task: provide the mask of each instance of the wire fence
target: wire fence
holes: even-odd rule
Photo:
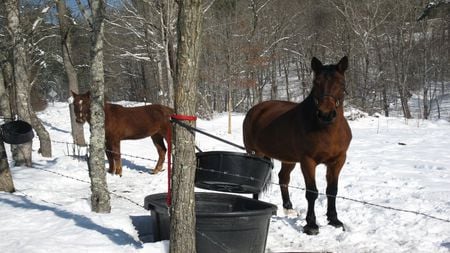
[[[425,217],[431,219],[440,221],[450,223],[450,219],[438,217],[434,215],[429,214],[416,210],[410,210],[388,206],[354,198],[347,197],[343,196],[335,196],[324,193],[317,191],[313,191],[299,186],[285,185],[273,182],[266,182],[269,184],[307,192],[312,192],[322,196],[330,197],[358,203],[366,206],[370,206],[379,208],[389,210],[406,213],[409,213]],[[197,170],[221,174],[234,177],[253,181],[257,181],[262,182],[258,179],[253,177],[244,176],[239,174],[219,171],[212,169],[207,169],[198,167]],[[110,150],[105,150],[109,152],[113,152],[122,156],[151,161],[156,162],[157,160],[139,156],[122,153],[115,152]],[[126,200],[133,204],[145,209],[144,206],[129,198],[113,192],[107,191],[112,195]],[[85,183],[90,184],[89,182],[69,176],[56,172],[41,168],[38,169],[71,179]],[[76,145],[76,144],[67,142],[59,141],[51,141],[56,143],[70,145]],[[87,158],[87,156],[82,156],[82,158]]]
[[[431,219],[448,223],[450,223],[449,219],[437,217],[420,211],[402,209],[374,203],[344,196],[334,196],[316,191],[312,191],[302,187],[285,185],[272,182],[267,182],[270,184],[284,187],[288,187],[297,190],[308,192],[308,191],[316,193],[323,196],[337,198],[362,204],[362,205],[375,207],[394,211],[419,215]],[[40,167],[35,167],[35,168],[48,173],[54,174],[54,175],[72,180],[86,184],[92,184],[89,181],[64,174]],[[218,171],[213,169],[206,169],[198,167],[197,170],[201,170],[214,173],[218,173],[226,175],[254,181],[263,181],[258,179],[233,173],[226,173],[222,171]],[[145,210],[148,210],[145,206],[128,197],[122,195],[109,190],[105,189],[109,194],[118,198],[125,200],[134,205]],[[197,235],[205,238],[206,240],[228,252],[228,247],[210,237],[206,234],[196,228],[195,230]],[[52,141],[52,142],[66,145],[68,150],[77,150],[76,147],[69,148],[69,146],[78,146],[76,144],[62,141]],[[156,160],[138,156],[121,153],[118,153],[119,155],[156,162]],[[22,191],[18,190],[19,193],[29,198],[35,198]],[[40,201],[58,206],[62,206],[61,204],[49,202],[45,200]],[[88,154],[88,149],[85,155],[80,157],[87,160]],[[69,151],[67,155],[70,155]]]

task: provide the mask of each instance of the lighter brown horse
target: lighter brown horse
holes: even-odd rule
[[[109,103],[105,103],[104,109],[105,115],[105,149],[109,165],[109,173],[122,176],[122,168],[120,144],[121,140],[143,139],[150,136],[157,150],[159,158],[155,167],[151,173],[155,174],[162,170],[163,165],[167,149],[164,142],[168,130],[171,126],[170,117],[175,111],[171,108],[158,104],[133,107],[124,107],[120,105]],[[72,91],[74,110],[77,122],[82,124],[86,122],[90,123],[91,114],[90,107],[90,92],[82,94],[77,94]]]
[[[311,67],[314,73],[313,86],[309,96],[301,103],[282,101],[268,101],[260,103],[249,110],[243,122],[243,139],[245,147],[248,153],[273,158],[281,161],[282,165],[278,175],[284,209],[292,209],[288,187],[290,180],[290,174],[296,163],[300,163],[306,187],[306,197],[308,204],[306,219],[306,224],[302,230],[306,233],[312,235],[318,234],[319,228],[316,222],[314,207],[318,194],[315,178],[317,164],[324,164],[327,168],[326,176],[327,182],[326,190],[328,203],[327,212],[327,217],[330,225],[344,228],[343,223],[338,219],[336,209],[336,197],[338,189],[338,181],[340,172],[346,160],[346,153],[352,138],[351,130],[344,116],[345,78],[344,74],[348,66],[348,59],[345,55],[336,65],[323,65],[316,57],[312,58]]]

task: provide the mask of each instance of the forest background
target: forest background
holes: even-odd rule
[[[450,119],[449,108],[442,108],[442,101],[449,98],[450,52],[450,13],[447,2],[441,1],[445,6],[435,10],[423,20],[418,19],[429,1],[419,0],[304,0],[300,1],[284,0],[204,0],[204,25],[197,105],[199,115],[208,118],[215,112],[231,111],[245,112],[253,105],[263,100],[274,99],[300,101],[308,94],[311,84],[310,60],[314,56],[326,63],[334,62],[347,54],[350,60],[350,70],[347,75],[347,102],[352,106],[369,113],[378,112],[388,116],[398,112],[406,118],[439,118]],[[177,4],[172,0],[115,0],[107,2],[104,41],[105,90],[106,98],[111,101],[127,100],[173,105],[173,81],[176,46],[176,34]],[[27,0],[20,3],[21,21],[29,62],[28,76],[32,85],[32,104],[38,110],[43,101],[64,101],[70,96],[67,77],[64,68],[61,42],[69,37],[71,45],[70,60],[75,68],[80,92],[88,91],[89,87],[89,61],[90,45],[89,24],[78,6],[88,5],[82,1],[67,1],[67,37],[61,33],[56,1],[38,0]],[[7,69],[12,60],[12,41],[8,31],[4,10],[0,10],[0,55],[5,83],[14,76]],[[418,111],[410,110],[411,102]]]

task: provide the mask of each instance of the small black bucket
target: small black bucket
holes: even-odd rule
[[[195,179],[195,186],[199,188],[223,192],[244,193],[249,193],[256,194],[261,192],[268,181],[274,164],[268,159],[258,157],[244,153],[221,151],[210,151],[208,152],[200,152],[196,154],[197,160],[197,167]]]
[[[12,144],[23,144],[28,142],[32,140],[34,136],[33,130],[31,125],[24,121],[18,120],[16,121],[12,121],[1,125],[1,131],[0,136],[3,140],[5,143]]]
[[[269,225],[271,216],[276,214],[277,207],[272,204],[236,195],[216,193],[197,192],[195,195],[196,211],[196,248],[198,253],[264,253],[266,244]],[[155,241],[168,240],[170,236],[170,219],[166,202],[166,193],[148,195],[144,201],[144,205],[147,210],[151,210],[151,215],[154,220],[154,226],[153,230]]]

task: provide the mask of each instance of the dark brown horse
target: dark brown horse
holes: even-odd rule
[[[306,219],[307,224],[303,229],[306,234],[317,234],[319,230],[316,220],[314,209],[314,205],[318,195],[315,178],[316,166],[320,164],[325,164],[327,168],[326,178],[328,183],[326,191],[328,198],[327,217],[330,225],[343,228],[343,224],[338,218],[335,203],[338,187],[339,174],[346,159],[346,153],[352,137],[350,128],[344,116],[343,106],[345,91],[345,80],[344,73],[348,66],[348,60],[345,56],[335,65],[323,65],[315,56],[310,64],[314,73],[313,87],[308,97],[302,103],[296,103],[284,101],[268,101],[260,103],[249,110],[243,122],[243,139],[247,152],[260,156],[270,157],[281,161],[282,166],[278,175],[284,209],[292,209],[288,188],[291,172],[294,168],[296,163],[300,163],[306,187],[306,198],[308,202],[308,207]]]
[[[105,115],[105,143],[106,153],[109,164],[109,173],[116,174],[122,176],[122,166],[120,154],[120,140],[140,139],[151,136],[153,142],[157,150],[159,157],[156,165],[152,172],[154,174],[158,173],[162,168],[166,152],[166,148],[164,142],[167,132],[170,127],[170,117],[175,111],[171,108],[158,104],[133,107],[125,107],[115,104],[105,103],[104,109]],[[90,110],[90,92],[78,95],[72,91],[75,116],[78,123],[90,122],[91,113]]]

